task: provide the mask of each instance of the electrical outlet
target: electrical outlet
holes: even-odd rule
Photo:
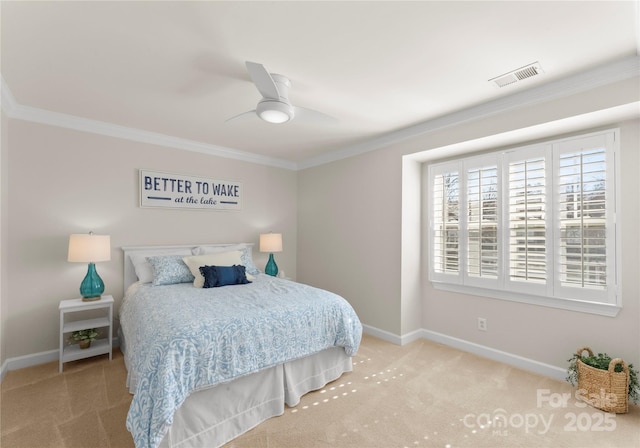
[[[478,317],[477,322],[478,330],[483,331],[487,331],[487,322],[486,318],[484,318]]]

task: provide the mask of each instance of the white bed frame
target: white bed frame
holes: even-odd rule
[[[284,414],[284,405],[293,406],[298,404],[302,395],[317,389],[338,378],[344,373],[352,371],[352,360],[341,347],[333,347],[314,355],[282,364],[226,383],[192,393],[175,413],[173,421],[160,445],[161,448],[218,447],[248,431],[269,418]],[[190,249],[200,246],[214,246],[222,248],[237,244],[200,244],[196,245],[123,247],[124,255],[124,290],[137,281],[137,277],[130,255],[136,253],[161,253],[177,249]],[[122,345],[126,349],[126,340]]]

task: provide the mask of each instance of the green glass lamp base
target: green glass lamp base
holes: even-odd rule
[[[277,276],[278,272],[278,268],[277,263],[276,265],[272,252],[270,255],[269,253],[269,258],[267,263],[265,267],[265,274],[273,276]]]
[[[102,280],[97,273],[94,263],[89,263],[87,273],[80,286],[80,291],[83,301],[90,301],[99,300],[105,288]]]

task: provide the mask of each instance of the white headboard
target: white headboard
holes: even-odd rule
[[[163,253],[174,251],[177,249],[185,249],[189,251],[199,246],[216,247],[224,248],[225,247],[237,246],[239,244],[243,244],[250,247],[253,247],[254,243],[202,243],[204,244],[182,245],[143,246],[130,246],[122,247],[124,254],[124,293],[128,289],[130,285],[138,281],[134,266],[130,256],[131,254],[142,253],[152,255],[156,254],[159,255]]]

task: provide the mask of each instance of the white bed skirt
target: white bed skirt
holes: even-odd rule
[[[160,446],[164,448],[186,448],[219,447],[253,428],[269,418],[283,414],[285,402],[288,406],[296,406],[304,394],[317,389],[338,378],[344,373],[352,371],[352,358],[346,355],[343,348],[333,347],[312,356],[285,363],[239,379],[191,394],[174,415],[173,422]]]

